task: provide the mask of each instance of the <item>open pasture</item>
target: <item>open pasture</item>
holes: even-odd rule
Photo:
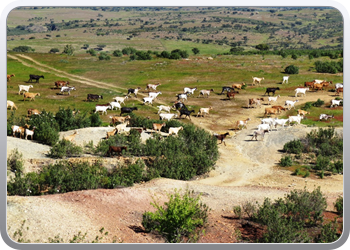
[[[320,74],[313,71],[313,61],[301,56],[296,60],[274,56],[267,56],[263,59],[259,56],[218,56],[211,61],[204,57],[192,56],[187,60],[180,60],[154,59],[150,61],[128,61],[124,58],[113,58],[109,61],[99,61],[89,55],[82,55],[70,57],[52,54],[29,53],[22,57],[14,53],[9,53],[8,62],[8,74],[15,73],[15,75],[8,84],[8,99],[14,101],[18,107],[16,114],[25,116],[28,108],[44,109],[56,113],[59,107],[77,109],[88,112],[93,112],[96,104],[103,104],[113,101],[113,97],[126,95],[128,88],[141,88],[137,99],[132,94],[123,106],[135,106],[139,108],[136,114],[147,116],[154,119],[158,118],[156,105],[172,105],[177,99],[176,95],[182,93],[184,87],[197,87],[197,91],[185,101],[186,106],[197,114],[199,108],[212,106],[213,110],[207,118],[198,117],[199,122],[211,121],[207,129],[230,129],[230,123],[237,119],[244,119],[251,114],[257,118],[264,116],[264,107],[268,107],[267,100],[266,87],[279,87],[275,95],[281,96],[274,105],[283,105],[285,100],[292,100],[299,99],[295,109],[301,108],[306,101],[315,101],[320,98],[328,103],[335,98],[335,93],[330,91],[307,91],[306,96],[294,97],[294,89],[303,86],[304,82],[316,79],[323,79],[333,81],[333,83],[342,82],[342,74]],[[34,101],[23,101],[23,95],[18,95],[18,84],[28,84],[29,74],[45,75],[45,79],[40,79],[40,83],[33,83],[34,88],[30,91],[42,94]],[[148,96],[148,91],[144,89],[148,83],[161,83],[156,90],[162,92],[152,105],[142,105],[142,98]],[[234,99],[229,100],[226,96],[226,92],[220,96],[223,86],[231,87],[233,83],[241,83],[246,82],[246,89],[239,90]],[[300,68],[299,75],[290,75],[289,84],[282,84],[283,70],[289,64],[297,64]],[[70,86],[75,86],[77,90],[63,96],[53,83],[58,80],[70,81]],[[247,108],[247,99],[261,97],[266,99],[261,108]],[[89,93],[102,95],[103,99],[96,102],[87,102],[86,98]],[[114,110],[100,116],[107,125],[110,116],[120,112]],[[199,95],[199,91],[203,89],[215,89],[208,98]],[[252,85],[252,76],[265,77],[260,85]],[[328,123],[321,122],[316,124],[328,126]]]

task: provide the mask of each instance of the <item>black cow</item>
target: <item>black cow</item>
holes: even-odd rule
[[[125,113],[130,113],[134,111],[132,110],[138,110],[137,107],[122,107],[121,110],[120,116]]]
[[[36,80],[36,83],[39,83],[39,79],[42,78],[44,79],[44,77],[42,74],[41,76],[37,75],[30,74],[29,77],[30,77],[28,81],[28,83],[34,81],[32,80]]]
[[[196,112],[194,110],[190,110],[190,111],[186,109],[186,110],[181,109],[180,112],[180,116],[179,117],[180,119],[182,115],[185,115],[185,119],[186,117],[190,117],[189,118],[191,121],[191,116],[190,118],[191,113],[192,113]]]
[[[88,94],[87,97],[87,101],[94,100],[94,101],[99,99],[103,99],[103,96],[102,95]]]
[[[267,88],[265,94],[264,94],[265,96],[267,92],[268,93],[268,97],[271,92],[272,92],[274,97],[275,93],[276,90],[280,90],[280,88],[279,87],[275,88]]]

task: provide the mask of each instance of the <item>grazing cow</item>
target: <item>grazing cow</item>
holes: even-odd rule
[[[163,110],[168,112],[169,113],[170,113],[171,107],[169,106],[159,105],[161,106],[157,106],[159,110],[158,109],[158,114]]]
[[[306,95],[306,91],[309,91],[309,87],[305,88],[299,88],[295,89],[295,96],[296,98],[299,93],[304,95],[305,97]]]
[[[25,94],[24,92],[24,96],[23,94],[24,98],[23,100],[24,102],[26,98],[30,98],[30,102],[31,100],[35,101],[35,97],[38,96],[40,96],[40,93],[32,93],[26,92]]]
[[[127,147],[125,146],[118,147],[116,146],[109,146],[109,148],[106,154],[106,156],[109,155],[107,156],[111,156],[116,153],[120,156],[122,155],[123,150],[126,151],[127,151]]]
[[[156,83],[158,84],[147,84],[147,86],[145,90],[152,90],[150,89],[156,90],[156,88],[160,85],[162,84],[160,83]]]
[[[184,88],[184,92],[185,94],[189,94],[193,95],[195,90],[197,90],[197,87],[193,88],[186,87]]]
[[[240,84],[234,84],[233,83],[232,88],[242,89],[243,86],[246,85],[244,82]]]
[[[320,119],[320,121],[324,119],[325,120],[331,119],[334,118],[334,115],[320,114],[319,121]]]
[[[263,141],[265,133],[267,133],[270,131],[268,130],[258,130],[260,131],[255,131],[254,130],[253,135],[251,139],[252,141],[255,137],[256,140],[258,140],[257,137],[260,136],[261,136]]]
[[[341,88],[337,88],[336,93],[337,91],[337,95],[340,95],[340,93],[343,93],[343,87],[339,87]]]
[[[270,108],[274,108],[278,109],[278,113],[281,113],[281,110],[285,111],[287,109],[281,106],[273,106]]]
[[[187,110],[181,109],[180,112],[179,118],[181,118],[183,114],[184,116],[185,114],[185,118],[188,117],[189,117],[190,121],[191,120],[191,116],[190,118],[191,113],[193,113],[196,111],[192,110]]]
[[[282,85],[284,83],[288,84],[289,76],[283,76],[283,78]]]
[[[18,85],[19,89],[18,95],[19,94],[20,96],[21,92],[22,91],[29,92],[29,89],[34,87],[32,86],[34,85]]]
[[[132,88],[128,89],[127,97],[128,96],[131,94],[135,94],[134,95],[137,99],[137,95],[139,91],[139,90],[142,88],[138,87],[135,89]]]
[[[264,80],[264,77],[260,78],[256,77],[252,77],[253,81],[253,85],[255,85],[255,83],[259,84],[260,85],[262,80]]]
[[[214,92],[214,90],[212,89],[208,90],[201,90],[198,97],[201,95],[205,96],[206,94],[208,98],[210,94],[210,92]]]
[[[235,93],[231,92],[227,92],[227,97],[230,101],[231,96],[234,100]]]
[[[205,114],[209,115],[209,111],[213,109],[211,106],[208,108],[200,108],[198,113],[197,114],[197,118],[199,114],[200,115],[201,115],[203,118]]]
[[[270,92],[271,93],[273,93],[273,97],[275,95],[275,91],[277,90],[281,90],[280,89],[279,87],[275,88],[267,88],[265,94],[264,94],[265,96],[267,92],[269,97]]]
[[[115,102],[119,102],[121,105],[123,103],[124,105],[125,103],[124,104],[125,101],[128,97],[129,96],[124,96],[126,97],[115,97],[113,98]]]
[[[41,76],[37,75],[30,74],[29,77],[30,77],[28,81],[29,82],[33,82],[31,81],[36,80],[36,83],[39,83],[39,79],[42,78],[44,79],[44,77],[42,74]]]
[[[284,105],[288,107],[288,110],[289,110],[293,107],[295,110],[295,103],[300,101],[298,100],[292,101],[288,100],[284,103],[286,104]],[[289,107],[290,106],[290,109]]]
[[[164,120],[165,119],[169,121],[170,120],[177,117],[177,114],[169,114],[161,113],[159,114],[160,120]]]
[[[122,107],[121,110],[120,116],[125,113],[131,113],[135,110],[138,110],[137,107]]]
[[[220,144],[224,143],[225,147],[226,145],[226,144],[224,140],[229,134],[227,131],[225,134],[218,134],[214,133],[213,136],[215,137],[220,141],[222,142]]]
[[[181,126],[179,127],[170,127],[169,130],[169,135],[175,134],[173,135],[178,135],[178,132],[181,130],[183,130],[183,127]]]
[[[253,99],[248,99],[248,106],[246,107],[250,108],[251,104],[252,106],[254,103],[256,108],[259,104],[259,107],[261,107],[261,101],[264,101],[264,98],[251,98]]]
[[[279,94],[278,96],[274,97],[268,97],[268,103],[270,106],[271,101],[276,102],[277,100],[280,96]]]
[[[153,123],[152,126],[153,126],[153,130],[158,131],[156,132],[160,132],[163,126],[164,127],[167,125],[164,123],[160,124],[156,123]]]
[[[63,86],[68,86],[69,85],[69,81],[56,81],[55,84],[56,88],[65,87]]]
[[[93,101],[97,100],[98,102],[99,99],[103,99],[103,96],[101,95],[92,94],[88,94],[87,97],[87,101],[89,101],[93,100]]]
[[[269,115],[273,114],[277,116],[279,112],[279,110],[274,108],[265,108],[265,112],[264,116],[265,118],[268,114]]]
[[[331,100],[331,104],[330,108],[334,107],[335,106],[339,106],[342,101],[343,103],[343,100],[337,100],[333,99],[335,100]]]
[[[9,82],[13,76],[14,77],[16,76],[13,74],[9,75],[7,75],[7,82]]]
[[[17,107],[13,101],[7,100],[7,109],[10,107],[12,111],[14,107],[15,110],[17,110]]]
[[[63,92],[68,92],[68,95],[70,95],[70,91],[75,90],[77,89],[75,87],[71,87],[63,86],[65,87],[61,87],[61,89],[60,93],[63,94],[65,93]]]

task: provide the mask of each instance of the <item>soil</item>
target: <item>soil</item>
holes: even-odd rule
[[[156,196],[160,203],[167,201],[167,193],[171,193],[174,189],[183,190],[190,189],[197,193],[202,193],[202,201],[211,208],[209,216],[209,226],[206,230],[206,234],[200,239],[200,243],[232,243],[241,241],[242,237],[237,237],[237,229],[241,232],[243,238],[250,239],[252,235],[261,233],[260,227],[247,227],[247,222],[236,218],[233,212],[233,206],[241,205],[248,201],[261,203],[266,196],[273,200],[282,197],[292,190],[305,188],[312,191],[318,185],[327,198],[328,210],[327,216],[332,214],[335,210],[333,204],[337,197],[343,194],[343,175],[331,175],[323,179],[313,176],[306,178],[299,177],[292,175],[290,171],[276,166],[282,155],[281,150],[285,142],[304,136],[313,129],[303,125],[289,126],[285,128],[279,127],[267,134],[263,140],[251,141],[252,133],[260,122],[265,105],[260,108],[241,108],[238,101],[246,100],[246,96],[235,102],[219,101],[223,97],[216,95],[208,97],[219,99],[214,104],[214,112],[205,118],[193,116],[190,122],[213,133],[230,132],[230,136],[226,138],[225,143],[219,145],[220,157],[216,164],[215,169],[204,176],[198,176],[190,181],[182,181],[160,178],[126,188],[87,190],[60,194],[31,197],[7,196],[7,221],[8,233],[11,238],[15,231],[20,228],[22,222],[26,219],[25,226],[30,229],[24,231],[24,237],[32,242],[47,242],[49,237],[53,238],[57,235],[66,242],[79,232],[87,233],[87,240],[91,242],[99,233],[99,229],[103,228],[109,232],[101,241],[106,242],[143,243],[161,243],[165,241],[156,235],[144,232],[142,225],[142,214],[146,211],[155,211],[151,203]],[[45,156],[51,147],[32,141],[17,138],[7,137],[7,154],[16,148],[24,155],[26,172],[37,171],[48,162],[55,161]],[[80,128],[75,138],[75,144],[82,145],[92,140],[95,145],[113,128]],[[299,98],[300,103],[321,99],[329,102],[333,97],[326,92],[322,93],[307,92],[307,96]],[[238,130],[232,129],[232,125],[235,120],[251,118],[246,129]],[[107,166],[113,166],[114,162],[120,160],[116,158],[103,158]],[[277,105],[283,104],[285,100],[292,97],[283,96],[277,101]],[[195,105],[201,102],[201,98],[194,98],[190,101]],[[233,115],[226,115],[230,111],[230,107],[234,107],[237,112]],[[61,132],[60,137],[71,134],[75,131]],[[94,160],[90,155],[84,155],[84,159]],[[342,133],[343,128],[337,128],[337,133]],[[143,139],[147,139],[148,134],[143,133]]]

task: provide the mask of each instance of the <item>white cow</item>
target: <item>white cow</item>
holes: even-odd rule
[[[296,102],[300,101],[299,100],[293,101],[288,100],[285,102],[285,106],[287,106],[289,111],[292,107],[295,108],[295,106],[294,106]],[[288,107],[290,106],[290,108]]]
[[[289,76],[283,76],[283,79],[282,84],[285,83],[289,84],[288,83]]]
[[[306,91],[310,91],[309,90],[308,86],[307,88],[299,88],[295,89],[295,96],[296,98],[299,93],[304,95],[305,97],[306,95]]]

